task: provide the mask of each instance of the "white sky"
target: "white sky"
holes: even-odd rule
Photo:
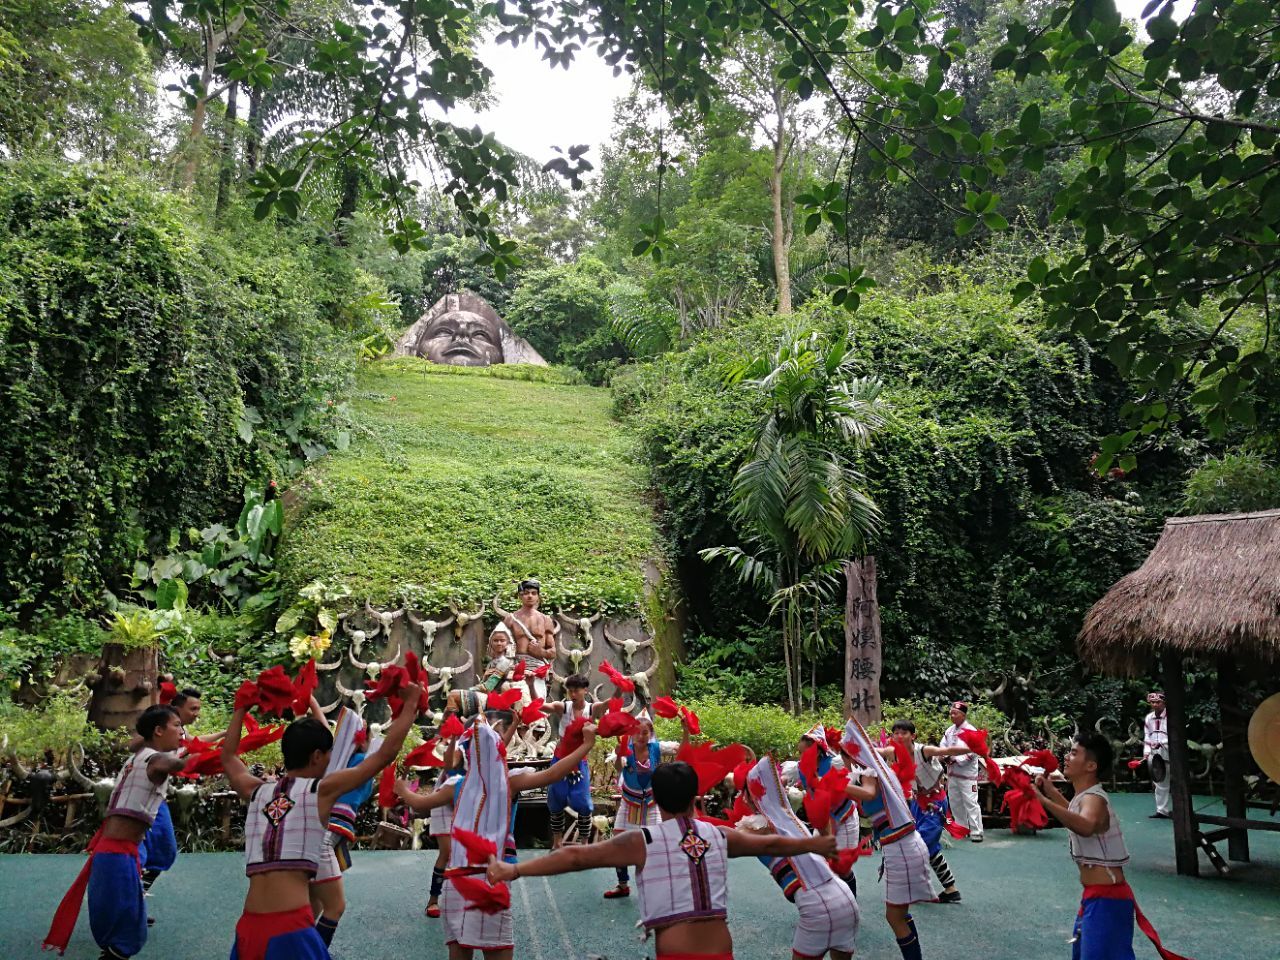
[[[540,59],[541,51],[530,42],[513,49],[509,44],[499,45],[490,40],[479,50],[479,58],[495,72],[491,89],[497,105],[479,114],[464,107],[450,112],[448,120],[468,126],[476,124],[495,135],[499,141],[543,163],[555,155],[551,148],[583,143],[591,145],[590,161],[599,169],[600,146],[610,138],[614,100],[627,96],[631,83],[626,73],[618,76],[592,51],[580,51],[567,71]],[[1128,18],[1137,19],[1149,0],[1117,0],[1117,8]],[[1177,15],[1185,15],[1193,0],[1176,0]]]

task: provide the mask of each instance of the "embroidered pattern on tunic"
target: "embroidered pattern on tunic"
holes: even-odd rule
[[[288,795],[278,795],[263,808],[263,813],[277,829],[285,817],[295,806],[294,802]]]
[[[694,864],[699,864],[710,848],[709,842],[697,834],[691,824],[679,844],[681,849]]]

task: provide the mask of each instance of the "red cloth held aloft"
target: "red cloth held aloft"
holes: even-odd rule
[[[445,720],[439,731],[439,736],[443,739],[447,739],[461,736],[466,729],[457,714],[450,714]]]
[[[584,716],[572,721],[561,737],[554,752],[555,758],[562,758],[571,754],[583,744],[583,728],[588,722],[588,718]]]
[[[914,757],[914,752],[910,746],[895,739],[891,741],[895,756],[895,760],[892,765],[892,769],[901,785],[904,797],[910,799],[913,794],[917,769]]]
[[[1051,774],[1059,769],[1059,764],[1055,755],[1047,749],[1036,749],[1027,754],[1027,758],[1023,761],[1026,766],[1039,767],[1047,774]]]
[[[607,677],[614,685],[618,689],[625,692],[634,692],[635,688],[635,683],[606,661],[600,664],[599,671]]]
[[[546,718],[547,714],[544,709],[544,698],[534,698],[527,706],[522,709],[520,716],[520,723],[524,725],[530,725],[540,719]]]
[[[276,665],[262,672],[257,679],[258,705],[262,714],[287,718],[293,711],[295,692],[293,682],[285,672],[282,666]]]
[[[486,865],[490,857],[497,857],[497,851],[496,844],[477,833],[460,828],[455,827],[452,832],[452,836],[455,841],[461,844],[467,855],[467,860],[470,865]]]
[[[487,710],[508,710],[521,699],[521,689],[513,688],[503,692],[495,692],[488,695],[485,706]]]
[[[675,719],[679,714],[680,708],[670,696],[664,696],[655,699],[652,703],[653,710],[658,717],[669,719]]]
[[[520,660],[517,664],[510,678],[511,682],[519,682],[525,680],[527,666],[526,661]]]
[[[959,739],[975,753],[983,759],[988,777],[992,784],[998,786],[1002,781],[1002,774],[999,766],[990,755],[988,740],[988,733],[984,728],[975,730],[959,730],[958,735]]]
[[[699,781],[698,794],[702,796],[731,774],[737,765],[748,758],[747,749],[740,744],[733,744],[718,749],[710,742],[682,745],[677,754],[676,759],[689,764],[697,772]]]
[[[679,709],[679,714],[684,721],[691,735],[699,735],[701,732],[700,725],[700,721],[696,713],[687,707],[681,706]]]
[[[1002,809],[1009,810],[1011,831],[1017,832],[1023,827],[1042,829],[1048,825],[1048,817],[1033,789],[1030,774],[1021,767],[1015,767],[1005,771],[1003,781],[1007,789],[1002,802]]]
[[[159,704],[166,705],[170,704],[177,694],[177,689],[174,683],[167,681],[162,681],[159,687]]]
[[[550,663],[545,663],[531,671],[534,678],[545,679],[548,675],[551,667]]]
[[[435,754],[435,748],[439,742],[439,738],[434,738],[422,744],[413,750],[405,757],[403,762],[405,767],[421,767],[443,768],[445,762]]]
[[[310,698],[318,685],[318,681],[315,660],[310,658],[299,671],[292,683],[294,696],[292,708],[295,716],[299,718],[308,712],[310,705]]]
[[[598,725],[597,732],[598,736],[606,739],[618,736],[629,736],[634,734],[640,725],[638,719],[622,710],[618,709],[607,712],[601,719]]]
[[[257,684],[251,681],[245,679],[237,689],[233,703],[233,709],[249,708],[257,705],[259,697]]]

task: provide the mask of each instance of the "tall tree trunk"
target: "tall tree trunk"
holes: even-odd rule
[[[187,156],[182,168],[181,185],[188,190],[194,185],[204,142],[204,133],[209,101],[217,94],[211,90],[218,53],[242,28],[247,16],[242,12],[224,29],[218,31],[207,18],[201,27],[203,51],[200,94],[193,109],[192,120],[186,139]]]
[[[339,246],[347,246],[352,222],[357,209],[360,186],[360,177],[358,167],[348,159],[344,159],[341,172],[342,194],[335,216],[334,225],[335,243]]]
[[[778,119],[773,142],[773,160],[769,185],[772,211],[772,231],[771,244],[777,291],[777,312],[781,315],[791,314],[792,310],[789,263],[789,242],[787,220],[784,214],[783,177],[786,161],[786,145],[785,108],[783,98],[780,93],[774,97],[778,107]]]
[[[247,138],[245,160],[247,169],[252,173],[257,171],[261,146],[263,127],[262,112],[263,88],[255,86],[250,89],[249,108],[247,120],[249,129]]]
[[[233,83],[229,89],[223,128],[221,163],[215,207],[215,220],[221,218],[229,201],[235,166],[235,134],[234,129],[237,118],[238,83]]]

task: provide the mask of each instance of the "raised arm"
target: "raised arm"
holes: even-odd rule
[[[239,707],[234,710],[222,744],[221,753],[222,766],[233,790],[244,800],[248,800],[254,791],[265,781],[249,773],[248,768],[238,754],[238,750],[244,718],[248,711],[248,707]]]
[[[415,812],[426,813],[434,809],[445,806],[452,802],[454,787],[450,785],[441,786],[427,794],[422,794],[412,790],[405,781],[397,780],[394,785],[395,795]]]
[[[849,783],[845,789],[846,795],[850,797],[859,803],[865,803],[874,800],[877,795],[879,787],[878,780],[874,777],[864,777],[865,780],[869,780],[869,784],[860,784]]]
[[[574,752],[559,760],[546,770],[510,776],[509,786],[512,793],[544,787],[561,780],[578,769],[579,764],[590,752],[595,741],[596,728],[590,724],[583,726],[583,742]]]
[[[1081,812],[1072,812],[1066,803],[1055,800],[1046,795],[1041,775],[1034,783],[1036,795],[1043,807],[1071,831],[1082,836],[1092,836],[1106,831],[1109,826],[1109,815],[1105,801],[1101,797],[1090,795],[1083,798]],[[1053,791],[1062,799],[1062,794],[1053,787]]]
[[[488,872],[489,883],[509,882],[523,876],[550,876],[598,868],[634,866],[639,868],[644,866],[646,852],[643,836],[639,830],[629,830],[604,842],[585,845],[565,846],[549,854],[516,864],[508,864],[491,857]]]
[[[973,752],[966,746],[962,744],[950,747],[926,745],[922,747],[922,752],[926,759],[956,757],[964,755]]]
[[[396,760],[404,740],[417,715],[417,708],[422,689],[418,684],[412,684],[404,688],[402,709],[385,731],[382,744],[356,766],[334,772],[324,777],[319,788],[320,798],[330,802],[374,777],[383,769]]]
[[[775,834],[756,834],[728,828],[720,828],[727,839],[727,852],[729,857],[768,856],[792,856],[809,853],[825,856],[834,856],[836,852],[836,839],[830,834],[816,834],[802,838],[788,837]]]

